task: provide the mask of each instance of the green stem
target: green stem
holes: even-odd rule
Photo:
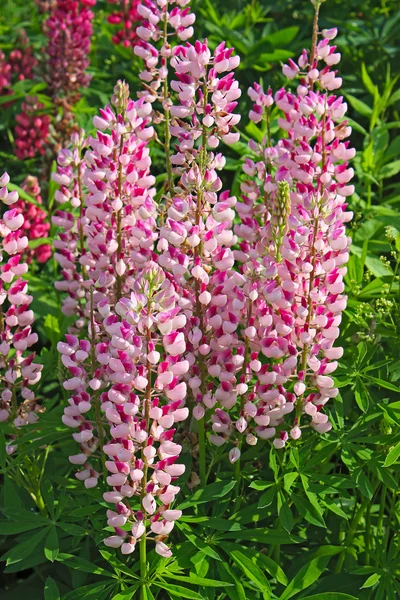
[[[201,183],[197,192],[196,215],[195,214],[196,225],[200,225],[203,207],[204,195],[204,178],[207,165],[207,129],[203,123],[202,130],[202,138],[200,152],[199,167],[201,178]],[[199,467],[201,486],[206,485],[207,479],[206,454],[205,433],[205,419],[204,415],[198,422]],[[204,325],[202,305],[199,300],[200,290],[199,280],[195,280],[195,288],[196,308],[195,313],[199,320],[199,326],[202,333],[202,338],[204,335]],[[201,392],[203,397],[205,392],[206,372],[204,357],[200,354],[198,358],[201,382]],[[203,104],[204,112],[207,105],[208,93],[206,78],[203,88]],[[198,257],[202,255],[203,248],[203,244],[201,243],[194,248],[194,256],[195,262]]]
[[[205,438],[205,428],[204,417],[198,421],[198,434],[199,456],[199,470],[200,480],[202,486],[206,485],[207,478],[206,467],[206,461]]]
[[[380,508],[379,512],[377,530],[379,535],[383,534],[383,523],[387,491],[387,486],[384,484],[382,484],[381,495],[380,504]]]
[[[146,600],[147,596],[145,591],[147,572],[146,534],[147,533],[143,533],[140,539],[140,567],[141,581],[140,596],[141,600]],[[147,383],[144,401],[144,418],[146,423],[144,431],[149,432],[151,393],[152,388],[151,373],[151,364],[147,358],[146,365],[146,369]],[[143,499],[146,495],[146,491],[148,470],[148,464],[147,459],[144,453],[147,444],[144,441],[142,448],[143,474],[141,488],[141,503],[143,509]],[[151,331],[148,327],[146,334],[146,354],[149,355],[149,345],[151,341]],[[151,303],[148,299],[147,312],[149,315],[151,311]]]
[[[140,574],[141,578],[140,595],[140,600],[145,600],[148,598],[147,594],[145,590],[146,585],[147,569],[146,541],[146,536],[147,535],[143,534],[140,539],[139,547],[140,553]]]
[[[95,417],[101,457],[103,475],[105,479],[108,473],[105,464],[106,457],[103,451],[102,451],[105,441],[100,404],[100,398],[98,392],[94,392],[93,401],[95,412]],[[90,318],[91,340],[91,362],[92,374],[94,375],[96,368],[95,345],[96,345],[95,334],[95,325],[93,301],[93,285],[90,288]]]
[[[365,551],[366,555],[365,564],[368,566],[370,563],[370,554],[371,540],[370,536],[371,528],[371,503],[370,503],[367,508],[366,518],[365,537]]]
[[[347,549],[351,546],[359,524],[365,512],[370,504],[371,500],[368,498],[364,498],[362,502],[356,512],[348,532],[343,543],[344,549],[340,555],[338,561],[335,571],[337,574],[341,573],[346,556]],[[379,484],[379,481],[375,486],[374,494],[376,489]]]

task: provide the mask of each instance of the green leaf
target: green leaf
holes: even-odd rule
[[[81,557],[76,557],[72,555],[64,553],[60,553],[57,557],[57,561],[62,563],[71,568],[88,573],[110,577],[114,577],[114,574],[107,570],[92,563]]]
[[[199,585],[205,587],[221,587],[233,585],[224,581],[219,581],[198,576],[191,572],[189,576],[177,575],[176,573],[168,572],[163,573],[163,577],[167,577],[175,580],[184,582],[189,583],[193,585]]]
[[[308,521],[312,524],[325,529],[326,525],[320,510],[313,504],[307,498],[293,494],[292,499],[297,509],[302,516]]]
[[[388,381],[379,378],[373,377],[372,377],[368,375],[368,379],[381,387],[388,389],[395,392],[400,393],[400,388],[394,384]]]
[[[289,472],[284,475],[284,487],[285,491],[290,492],[291,486],[292,488],[294,481],[298,478],[299,474],[298,472]]]
[[[365,117],[370,118],[372,114],[372,108],[362,101],[356,97],[350,94],[345,94],[346,98],[349,102],[352,107],[360,114]]]
[[[172,593],[179,598],[183,598],[191,600],[204,600],[203,596],[202,596],[196,592],[184,587],[177,585],[170,584],[163,581],[162,582],[154,581],[153,584],[162,589]]]
[[[196,491],[193,495],[188,498],[181,504],[179,506],[180,509],[191,507],[191,506],[213,501],[217,499],[221,498],[225,496],[234,488],[236,484],[236,480],[231,480],[229,481],[220,481],[209,485],[202,489]]]
[[[208,544],[199,537],[190,533],[184,532],[190,542],[204,554],[215,560],[221,560],[221,558],[215,550]]]
[[[390,178],[396,175],[400,172],[400,160],[396,160],[387,164],[382,167],[379,173],[380,178]]]
[[[57,585],[55,581],[51,577],[47,577],[45,584],[44,591],[44,600],[60,600],[60,593]]]
[[[57,558],[59,551],[59,545],[57,531],[55,526],[51,527],[48,535],[46,541],[44,549],[44,553],[47,559],[52,562]]]
[[[229,532],[222,537],[225,539],[246,540],[251,541],[258,541],[264,543],[264,545],[280,545],[287,544],[298,543],[302,540],[295,536],[291,535],[284,531],[260,528],[258,529],[250,529],[237,532]]]
[[[381,576],[381,574],[377,573],[375,573],[368,578],[361,588],[362,589],[369,588],[373,586],[380,580]]]
[[[44,327],[46,335],[51,342],[54,347],[60,339],[61,333],[59,319],[52,314],[48,314],[45,318],[44,323]]]
[[[13,535],[39,528],[43,526],[43,522],[38,522],[35,518],[31,521],[27,521],[15,522],[4,521],[0,522],[0,530],[2,535]]]
[[[110,587],[109,580],[103,580],[103,581],[88,585],[80,587],[70,592],[63,596],[62,600],[109,600],[111,594],[111,590],[114,585],[113,583]]]
[[[125,590],[120,592],[114,596],[113,595],[112,600],[131,600],[135,597],[134,594],[138,589],[140,585],[141,582],[139,581]]]
[[[261,569],[256,565],[254,561],[249,558],[244,554],[238,550],[236,550],[231,552],[231,557],[234,561],[242,570],[247,577],[263,592],[270,589],[270,585],[267,579]]]
[[[385,460],[384,467],[388,467],[397,462],[400,456],[400,442],[390,450]]]
[[[272,482],[264,481],[259,480],[261,481],[253,481],[249,486],[249,488],[254,489],[258,491],[262,491],[274,485]]]
[[[322,593],[311,596],[304,597],[302,600],[357,600],[357,598],[351,595],[343,593],[331,592],[324,592],[326,593]]]
[[[257,507],[261,509],[270,506],[274,500],[276,492],[276,487],[274,484],[270,489],[260,496],[258,502]]]
[[[371,500],[374,492],[373,487],[369,479],[363,470],[360,469],[356,474],[356,482],[362,494],[367,498]]]
[[[364,63],[362,63],[361,68],[361,72],[362,80],[366,89],[368,90],[371,95],[375,97],[376,96],[378,92],[378,88],[373,82],[370,76],[367,71],[366,67]]]
[[[293,528],[294,524],[294,521],[292,512],[287,501],[285,501],[282,505],[279,511],[279,518],[282,525],[284,529],[290,533]]]
[[[287,600],[293,597],[294,595],[310,586],[316,581],[317,581],[329,563],[331,556],[319,556],[312,560],[302,568],[298,572],[289,584],[284,592],[280,597],[280,600]]]
[[[6,564],[10,565],[21,562],[27,557],[37,550],[37,547],[44,537],[45,537],[49,530],[47,527],[37,533],[31,536],[28,540],[18,544],[1,557],[1,560],[7,560]]]

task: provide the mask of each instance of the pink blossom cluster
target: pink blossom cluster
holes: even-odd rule
[[[0,96],[8,95],[12,94],[12,90],[10,90],[11,84],[11,66],[9,62],[3,52],[0,49]]]
[[[18,81],[29,79],[33,79],[34,75],[33,70],[37,65],[37,61],[33,53],[33,49],[30,44],[25,31],[21,30],[17,44],[17,47],[12,50],[7,58],[0,49],[0,96],[9,95],[13,95],[12,85]],[[12,100],[10,103],[3,104],[3,109],[12,105]]]
[[[18,201],[18,192],[8,190],[9,177],[6,172],[0,179],[0,201],[7,206],[0,220],[1,249],[0,300],[0,423],[12,419],[14,427],[20,427],[29,423],[34,423],[40,410],[32,387],[40,380],[42,365],[34,362],[35,354],[30,349],[38,340],[37,334],[31,330],[35,315],[29,307],[33,299],[28,292],[28,283],[23,278],[29,268],[23,261],[23,256],[28,244],[28,240],[23,231],[24,218],[14,206]]]
[[[345,225],[353,216],[347,209],[347,199],[355,190],[349,183],[355,172],[347,165],[355,153],[346,140],[352,130],[343,119],[348,107],[343,99],[329,93],[340,86],[341,80],[331,68],[341,57],[329,43],[336,35],[336,30],[324,30],[311,58],[304,50],[297,64],[292,61],[282,69],[287,78],[301,77],[296,92],[281,89],[273,96],[270,90],[266,94],[257,83],[248,91],[254,105],[249,117],[256,123],[268,121],[270,108],[273,104],[281,113],[277,124],[288,135],[274,143],[268,132],[262,143],[250,142],[250,149],[254,158],[245,160],[244,169],[246,178],[242,185],[243,198],[235,207],[241,220],[234,230],[240,241],[234,256],[249,289],[244,309],[245,366],[240,372],[240,413],[231,415],[225,409],[212,426],[220,438],[227,438],[234,429],[246,434],[247,443],[255,444],[258,438],[274,438],[276,448],[283,448],[289,436],[297,440],[302,433],[301,422],[306,417],[309,424],[318,432],[326,432],[332,427],[322,407],[339,393],[331,376],[344,350],[334,344],[339,335],[342,313],[346,305],[343,278],[346,272],[350,241],[346,234]],[[239,447],[230,453],[233,460],[239,457]]]
[[[83,196],[83,175],[86,167],[83,154],[88,145],[88,141],[83,130],[72,135],[70,145],[59,152],[57,170],[52,176],[53,181],[59,184],[59,188],[55,194],[55,200],[62,208],[55,210],[52,216],[52,224],[58,228],[58,236],[53,243],[55,251],[54,256],[61,268],[61,280],[54,283],[56,289],[67,294],[62,301],[62,312],[69,317],[75,317],[74,327],[70,327],[70,334],[76,333],[85,325],[84,308],[85,292],[83,285],[85,274],[84,268],[80,261],[85,252],[83,228],[85,223],[85,206]]]
[[[79,319],[59,349],[70,376],[63,385],[71,394],[62,421],[72,429],[81,450],[69,460],[80,467],[76,477],[94,488],[102,472],[109,487],[103,498],[115,506],[107,514],[109,527],[115,531],[104,542],[128,555],[147,538],[155,539],[158,554],[171,556],[165,541],[181,511],[172,507],[184,468],[178,461],[181,450],[176,431],[191,411],[198,439],[200,476],[205,481],[205,439],[218,446],[228,443],[231,463],[240,459],[243,442],[253,445],[270,438],[276,448],[283,448],[290,437],[296,441],[307,426],[322,434],[331,428],[323,406],[338,393],[332,377],[343,350],[336,345],[346,301],[343,282],[350,243],[344,227],[351,218],[346,199],[353,193],[353,170],[348,164],[355,154],[347,139],[352,131],[344,119],[348,105],[333,93],[342,82],[333,68],[341,59],[332,43],[337,30],[324,30],[319,41],[316,28],[311,53],[303,51],[297,63],[290,61],[282,70],[289,79],[299,78],[297,88],[264,91],[258,83],[248,90],[253,106],[249,117],[262,128],[261,142],[250,140],[239,200],[224,188],[219,173],[226,165],[221,146],[239,141],[237,105],[241,92],[234,74],[240,60],[223,41],[211,53],[207,40],[188,43],[194,20],[186,1],[168,2],[143,2],[138,8],[141,22],[135,53],[144,59],[143,88],[138,101],[131,101],[126,83],[118,82],[111,103],[94,118],[95,137],[76,136],[72,148],[61,152],[55,180],[61,185],[55,199],[64,207],[54,214],[54,224],[63,228],[55,247],[63,278],[56,288],[67,293],[63,312]],[[158,205],[149,152],[149,140],[156,139],[165,150],[167,180]],[[275,141],[271,134],[271,112],[284,135]],[[171,45],[171,28],[182,43]]]
[[[43,113],[45,106],[35,97],[27,97],[25,101],[22,105],[22,112],[16,116],[17,124],[15,128],[15,155],[21,160],[25,160],[36,156],[45,154],[49,133],[50,119],[49,115]]]
[[[118,27],[117,31],[112,37],[113,44],[122,45],[125,47],[134,47],[138,39],[136,32],[136,26],[141,22],[141,17],[138,11],[139,6],[142,4],[141,0],[107,0],[111,4],[116,5],[116,9],[108,17],[108,21],[110,24]]]
[[[53,222],[67,230],[70,238],[62,237],[56,242],[58,259],[63,269],[66,284],[56,285],[70,294],[68,304],[72,309],[70,285],[81,293],[83,315],[80,339],[75,335],[68,335],[66,341],[59,344],[63,364],[72,375],[63,386],[72,393],[63,417],[65,425],[78,429],[73,438],[80,444],[80,453],[70,457],[71,462],[81,467],[76,476],[88,487],[96,485],[101,469],[108,471],[107,484],[113,489],[103,497],[116,505],[116,511],[109,511],[109,525],[115,529],[115,534],[106,540],[107,545],[120,546],[124,553],[132,552],[138,539],[149,530],[154,537],[157,551],[165,556],[170,553],[164,542],[179,513],[169,507],[179,489],[173,482],[185,468],[176,463],[181,447],[173,442],[174,424],[185,419],[189,411],[185,406],[186,384],[181,380],[189,365],[179,357],[185,352],[184,335],[177,330],[184,326],[186,319],[176,304],[178,297],[174,287],[161,268],[152,262],[157,235],[154,177],[149,174],[150,163],[148,140],[154,135],[149,118],[152,106],[143,100],[130,101],[127,85],[119,81],[112,102],[93,119],[98,134],[87,141],[89,147],[85,154],[81,182],[83,193],[74,207],[83,202],[82,235],[85,244],[80,248],[77,233],[81,217],[57,211]],[[61,185],[56,199],[63,204],[75,198],[68,188],[75,177],[70,169],[74,154],[63,151],[55,179]],[[131,535],[121,529],[121,520],[131,523]],[[70,276],[78,263],[81,267],[79,280]],[[138,508],[133,510],[129,498],[138,496]],[[77,155],[74,165],[81,164]]]
[[[38,62],[33,53],[33,49],[27,36],[26,32],[22,29],[19,34],[19,38],[17,42],[17,47],[11,51],[8,59],[11,69],[12,78],[16,81],[21,81],[34,78],[34,70],[38,63]]]
[[[232,72],[239,65],[239,58],[222,43],[217,47],[213,57],[206,42],[175,47],[171,64],[175,71],[176,78],[170,85],[177,95],[177,101],[169,108],[172,116],[171,133],[176,140],[174,144],[175,152],[171,157],[174,172],[179,178],[167,211],[165,224],[161,227],[159,247],[159,264],[172,273],[180,287],[183,305],[190,316],[185,332],[189,344],[187,358],[191,366],[187,378],[194,405],[193,412],[194,419],[203,420],[207,409],[213,411],[215,404],[226,395],[225,388],[229,381],[220,378],[219,362],[227,364],[232,353],[232,334],[237,328],[236,305],[242,301],[235,294],[244,280],[233,268],[235,262],[233,248],[237,241],[232,229],[237,199],[226,190],[221,192],[222,184],[217,172],[225,166],[225,157],[213,151],[222,143],[235,143],[240,135],[233,130],[241,116],[234,112],[241,92]],[[235,308],[229,308],[232,301]]]
[[[147,84],[149,93],[147,100],[153,102],[157,99],[158,92],[160,85],[166,82],[168,73],[168,63],[172,56],[171,40],[169,36],[174,35],[181,41],[185,41],[192,37],[194,31],[192,26],[195,21],[195,15],[190,10],[189,4],[191,0],[173,0],[169,2],[159,0],[141,3],[138,7],[138,12],[142,20],[140,26],[135,30],[139,40],[135,46],[134,51],[136,55],[143,59],[146,69],[140,73],[141,79]],[[168,98],[163,98],[165,104]],[[164,105],[164,110],[168,107]]]
[[[89,62],[89,55],[91,43],[93,13],[89,7],[95,6],[96,0],[57,0],[56,4],[52,7],[50,15],[45,23],[45,32],[48,39],[46,53],[48,57],[46,78],[52,97],[70,96],[82,87],[88,87],[91,77],[86,72]]]
[[[47,218],[47,213],[39,206],[42,205],[41,190],[37,177],[31,176],[27,176],[22,185],[22,189],[28,193],[33,198],[35,202],[28,202],[21,198],[14,205],[15,210],[24,217],[24,221],[22,229],[29,241],[48,237],[50,228],[50,224]],[[39,263],[44,263],[48,261],[52,254],[52,249],[50,244],[46,243],[42,243],[32,248],[27,248],[23,256],[29,265],[34,258]]]

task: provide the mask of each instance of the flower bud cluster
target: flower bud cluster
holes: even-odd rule
[[[136,32],[136,27],[142,18],[137,10],[141,4],[141,0],[108,0],[109,3],[115,5],[116,9],[108,17],[108,21],[111,25],[119,27],[112,37],[113,44],[122,45],[127,48],[134,47],[138,39]]]
[[[36,156],[45,154],[49,134],[50,118],[47,114],[42,114],[45,107],[36,97],[27,97],[25,101],[22,105],[22,112],[16,116],[17,124],[15,128],[15,155],[21,160],[25,160]]]
[[[91,77],[86,72],[89,62],[89,54],[93,30],[92,26],[93,14],[89,7],[94,6],[97,0],[57,0],[45,24],[45,32],[48,39],[46,53],[48,57],[46,78],[52,97],[69,96],[81,88],[89,85]]]

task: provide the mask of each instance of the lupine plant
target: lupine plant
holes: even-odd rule
[[[32,582],[32,598],[122,600],[207,599],[394,600],[400,592],[397,496],[400,410],[398,406],[398,308],[400,249],[396,182],[385,205],[383,180],[399,173],[396,138],[390,139],[397,120],[395,82],[388,73],[380,88],[363,64],[361,81],[373,99],[373,108],[357,98],[357,91],[342,81],[340,46],[348,67],[348,51],[323,0],[314,0],[305,32],[274,28],[261,4],[249,3],[229,21],[219,2],[180,0],[108,1],[82,0],[35,2],[44,53],[39,57],[37,39],[21,30],[16,48],[0,50],[0,102],[11,117],[8,137],[16,157],[0,180],[2,254],[0,286],[0,463],[4,486],[0,505],[6,560],[5,600],[20,598]],[[108,42],[110,57],[100,66],[94,50]],[[367,125],[355,121],[354,109],[369,120]],[[354,148],[366,132],[361,158]],[[384,240],[371,238],[384,227]],[[283,48],[285,38],[294,49]]]

